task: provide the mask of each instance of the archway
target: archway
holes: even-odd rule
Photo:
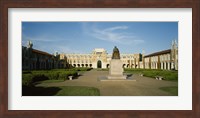
[[[97,68],[102,68],[102,63],[99,59],[97,62]]]
[[[107,68],[109,68],[109,64],[107,64]]]
[[[92,64],[90,64],[90,67],[92,67]]]
[[[73,64],[74,67],[76,67],[76,64]]]
[[[129,64],[127,64],[127,68],[129,68]]]
[[[123,64],[123,68],[125,68],[126,64]]]

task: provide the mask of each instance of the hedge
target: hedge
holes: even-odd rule
[[[69,77],[67,76],[72,76],[76,77],[78,75],[77,72],[78,71],[69,70],[71,71],[61,70],[52,70],[48,71],[32,71],[26,74],[23,73],[22,76],[22,85],[25,86],[33,86],[33,83],[36,82],[46,80],[65,80]]]
[[[23,74],[22,77],[22,85],[25,86],[32,86],[33,81],[32,80],[32,74]]]

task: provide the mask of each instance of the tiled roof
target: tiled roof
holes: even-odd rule
[[[46,52],[44,52],[39,50],[33,49],[32,51],[36,53],[48,56],[53,56],[53,55]]]
[[[171,49],[167,49],[169,50],[165,50],[157,52],[147,55],[143,56],[145,57],[148,57],[160,55],[162,54],[171,53]]]

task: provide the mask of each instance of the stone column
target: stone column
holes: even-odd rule
[[[168,62],[168,70],[170,70],[171,69],[170,62]]]
[[[161,69],[163,69],[163,63],[161,61]]]
[[[155,62],[155,69],[157,69],[157,62]]]

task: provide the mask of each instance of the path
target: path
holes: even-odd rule
[[[53,83],[44,83],[36,85],[38,86],[85,86],[98,88],[100,91],[101,96],[168,96],[171,94],[170,93],[163,91],[158,88],[162,87],[173,86],[178,86],[178,82],[166,81],[162,81],[154,79],[147,77],[142,77],[136,74],[132,75],[132,79],[133,78],[137,81],[99,81],[98,79],[99,77],[108,75],[108,71],[104,71],[92,70],[84,73],[76,79],[69,81],[71,80],[66,80],[65,82]]]

